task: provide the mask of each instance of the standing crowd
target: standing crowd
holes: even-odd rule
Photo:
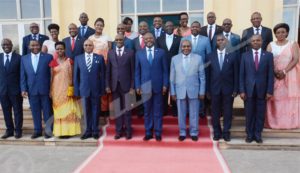
[[[30,138],[34,139],[43,135],[42,119],[48,128],[52,130],[53,134],[44,132],[44,137],[49,138],[53,135],[57,137],[64,138],[82,134],[81,139],[93,138],[97,139],[102,135],[99,126],[99,116],[109,116],[115,120],[115,140],[124,136],[127,140],[131,139],[133,134],[131,118],[133,112],[144,118],[145,134],[143,140],[148,141],[155,137],[155,141],[161,141],[163,132],[163,115],[171,114],[178,117],[178,141],[184,141],[188,135],[194,141],[198,141],[199,131],[199,118],[203,118],[207,115],[211,115],[213,128],[213,139],[217,141],[222,138],[226,141],[231,141],[230,131],[232,119],[234,98],[239,95],[244,102],[245,108],[247,143],[254,141],[262,143],[262,134],[263,128],[282,129],[300,128],[300,73],[299,50],[298,44],[287,39],[289,32],[289,26],[283,22],[278,24],[272,29],[277,40],[273,41],[272,30],[261,25],[262,17],[259,12],[254,12],[250,19],[252,26],[243,31],[242,37],[230,31],[233,25],[232,20],[227,18],[223,20],[222,26],[215,24],[216,16],[214,12],[208,12],[207,17],[208,25],[201,27],[200,22],[194,21],[188,26],[189,15],[184,12],[179,14],[179,25],[176,29],[172,21],[163,22],[162,17],[156,16],[153,20],[153,30],[149,30],[148,24],[142,20],[138,26],[138,33],[131,30],[133,22],[131,18],[127,17],[118,25],[114,39],[103,33],[105,23],[102,18],[97,18],[92,29],[88,24],[89,19],[86,13],[80,14],[79,20],[81,24],[78,28],[74,22],[68,25],[69,36],[59,41],[59,34],[60,26],[52,23],[48,27],[50,38],[39,33],[39,27],[35,22],[30,25],[31,33],[23,38],[22,56],[14,52],[12,42],[8,37],[2,40],[1,45],[4,52],[0,54],[0,100],[7,130],[2,139],[14,136],[18,139],[22,137],[23,113],[23,98],[29,99],[34,125],[34,132]],[[81,121],[84,117],[85,127],[82,133]],[[189,127],[187,131],[186,120],[189,115]],[[223,126],[219,121],[223,115]]]

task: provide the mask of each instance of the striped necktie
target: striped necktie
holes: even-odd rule
[[[92,64],[91,56],[89,53],[87,56],[87,64],[86,62],[88,72],[92,71],[91,70]]]

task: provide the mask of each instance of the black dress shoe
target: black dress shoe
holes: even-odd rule
[[[117,140],[121,138],[122,136],[120,134],[116,134],[114,137],[115,140]]]
[[[68,139],[72,136],[59,136],[59,139]]]
[[[100,136],[97,132],[97,134],[93,134],[93,138],[96,139],[96,140],[100,138]]]
[[[31,137],[31,139],[35,139],[42,136],[42,134],[40,133],[33,133]]]
[[[257,138],[255,139],[256,143],[260,143],[259,144],[263,143],[263,140],[261,138]]]
[[[0,138],[4,139],[8,139],[6,138],[13,136],[15,134],[7,132]]]
[[[224,141],[228,142],[232,140],[231,139],[230,136],[223,136]]]
[[[15,134],[15,139],[18,139],[22,137],[22,133],[20,132],[16,133]]]
[[[154,137],[151,135],[146,135],[143,139],[144,141],[148,141]]]
[[[84,133],[86,134],[82,135],[80,139],[83,140],[87,139],[93,136],[89,133]]]
[[[186,137],[187,136],[179,136],[178,139],[180,141],[184,141]]]
[[[126,136],[126,140],[128,140],[132,139],[132,135],[131,134],[127,134]]]
[[[253,140],[253,138],[247,137],[245,140],[246,143],[251,143]]]
[[[52,136],[45,134],[44,137],[46,139],[48,139],[52,137]]]
[[[156,141],[161,141],[162,139],[162,137],[161,136],[157,136],[155,137]]]
[[[219,141],[220,137],[221,136],[214,136],[213,139],[215,141]]]
[[[198,141],[198,136],[191,136],[191,139],[194,141]]]

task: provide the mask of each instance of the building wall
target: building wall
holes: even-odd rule
[[[214,11],[217,16],[217,24],[221,24],[224,18],[231,18],[233,22],[233,26],[232,31],[238,34],[242,34],[242,30],[250,26],[251,26],[250,18],[251,14],[255,11],[261,12],[263,18],[262,25],[272,28],[276,23],[282,22],[283,6],[283,0],[214,0],[204,0],[204,16],[210,11]],[[86,12],[89,16],[90,19],[89,24],[93,28],[93,23],[97,17],[101,17],[105,19],[106,24],[104,32],[110,35],[110,36],[114,36],[116,32],[116,27],[119,22],[121,22],[120,12],[121,4],[121,0],[56,0],[52,0],[52,21],[62,26],[61,37],[68,36],[67,27],[69,23],[73,22],[79,25],[78,17],[81,12]],[[204,17],[204,25],[206,23],[206,17]]]

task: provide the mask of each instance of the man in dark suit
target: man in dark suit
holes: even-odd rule
[[[30,51],[29,44],[31,40],[37,40],[41,46],[45,40],[49,40],[49,37],[45,35],[39,34],[39,28],[38,24],[34,23],[32,23],[31,22],[30,27],[31,34],[27,35],[28,36],[23,37],[22,48],[22,55],[26,55],[30,53]]]
[[[144,105],[144,120],[145,130],[146,134],[143,140],[147,141],[153,138],[153,129],[154,129],[156,141],[161,141],[162,127],[162,101],[163,97],[167,92],[168,84],[169,82],[168,75],[167,58],[164,50],[154,47],[154,36],[150,33],[146,33],[144,36],[146,48],[143,49],[136,52],[135,69],[135,85],[137,94],[141,95]]]
[[[214,12],[209,12],[207,15],[207,21],[208,25],[202,27],[201,30],[200,35],[202,35],[208,37],[210,41],[211,45],[211,47],[212,47],[214,51],[216,47],[217,46],[213,45],[216,34],[217,35],[221,33],[222,33],[222,27],[218,25],[215,23],[216,19],[216,16]]]
[[[245,140],[247,143],[251,143],[254,139],[258,143],[263,143],[261,135],[263,129],[266,110],[266,101],[272,97],[273,93],[274,81],[273,70],[274,66],[273,61],[273,54],[262,50],[262,36],[258,34],[251,37],[251,43],[252,49],[244,53],[243,53],[240,66],[239,83],[240,97],[244,100],[245,104],[246,120],[246,130],[247,136]]]
[[[119,34],[115,37],[116,49],[109,51],[108,56],[108,61],[106,71],[106,93],[112,93],[113,99],[114,113],[114,117],[116,120],[116,134],[114,138],[118,139],[122,137],[124,132],[126,135],[126,139],[131,139],[132,135],[131,119],[131,115],[130,94],[134,94],[134,54],[133,50],[127,49],[124,45],[124,35]]]
[[[147,23],[148,22],[142,21],[139,24],[138,28],[139,32],[139,36],[134,39],[133,40],[134,44],[134,48],[135,52],[137,51],[145,48],[145,43],[144,38],[143,38],[146,33],[149,32],[149,27]]]
[[[100,137],[98,124],[99,126],[100,102],[100,97],[104,94],[105,90],[105,65],[103,56],[101,55],[94,54],[93,51],[94,46],[92,41],[86,40],[84,43],[84,47],[85,53],[75,57],[74,68],[74,95],[82,98],[83,107],[84,115],[86,115],[86,129],[85,133],[81,137],[82,140],[92,137],[97,140]]]
[[[240,37],[239,35],[232,32],[231,31],[232,25],[233,27],[231,19],[227,18],[223,20],[222,29],[223,27],[223,34],[228,41],[226,47],[226,48],[229,53],[234,52],[236,52],[239,59],[240,51],[240,46],[241,40],[240,42]]]
[[[23,114],[22,103],[22,98],[20,88],[20,67],[21,57],[19,54],[12,52],[13,45],[10,39],[6,38],[2,40],[1,44],[2,50],[5,52],[0,54],[0,100],[4,117],[6,128],[7,128],[5,134],[0,138],[5,139],[14,135],[15,131],[15,138],[17,139],[22,137]],[[12,117],[12,107],[14,114],[14,124]]]
[[[154,16],[153,23],[153,27],[154,27],[152,31],[150,32],[154,35],[152,36],[155,36],[155,39],[158,39],[159,37],[164,35],[165,33],[165,32],[162,26],[163,25],[163,21],[161,17],[157,16],[155,18]]]
[[[238,76],[239,78],[238,69],[238,61],[235,52],[230,52],[225,48],[228,41],[223,34],[216,35],[217,45],[217,50],[212,52],[208,56],[208,60],[210,64],[208,67],[207,84],[207,90],[208,98],[211,98],[212,120],[213,127],[214,131],[214,135],[213,139],[217,141],[223,136],[224,141],[230,141],[230,131],[232,118],[233,102],[235,96],[236,98],[238,91]],[[224,119],[223,126],[223,134],[221,128],[220,121],[220,117],[222,113]]]
[[[29,101],[34,123],[34,132],[31,138],[34,139],[42,135],[42,110],[43,114],[44,123],[46,124],[51,115],[52,110],[51,105],[49,94],[50,94],[50,84],[51,76],[49,64],[52,59],[53,59],[52,55],[43,53],[41,51],[41,46],[37,40],[30,40],[30,47],[31,53],[26,55],[21,58],[21,89],[23,98],[29,97]],[[50,134],[49,136],[46,132],[44,136],[46,138],[50,138]]]
[[[85,38],[82,38],[78,36],[78,32],[76,24],[72,23],[68,26],[68,28],[70,36],[63,39],[64,44],[65,42],[66,47],[65,52],[66,56],[74,60],[75,57],[79,55],[84,53],[83,44],[85,40]]]
[[[83,13],[80,14],[79,20],[81,24],[82,25],[78,27],[78,35],[81,39],[82,38],[88,39],[89,37],[90,36],[94,34],[95,32],[96,31],[92,28],[88,26],[88,23],[89,19],[87,14],[83,12]]]
[[[128,49],[133,50],[134,48],[133,40],[130,39],[125,36],[126,27],[125,24],[121,23],[119,25],[118,23],[117,30],[117,34],[120,34],[124,36],[124,45],[126,49]],[[112,42],[112,48],[115,49],[116,49],[117,45],[115,42]]]
[[[256,34],[261,35],[262,39],[262,49],[265,51],[269,43],[273,41],[273,38],[271,29],[263,26],[261,24],[262,18],[260,13],[258,12],[254,12],[251,16],[251,22],[253,26],[244,30],[242,35],[242,39],[243,49],[242,47],[243,52],[245,52],[251,50],[251,39],[252,35]]]
[[[162,49],[165,50],[167,59],[168,61],[168,72],[169,70],[168,78],[170,75],[170,69],[171,61],[172,57],[178,54],[179,52],[179,48],[181,40],[181,37],[173,34],[174,30],[174,26],[173,22],[169,21],[167,21],[165,25],[165,34],[159,37],[156,41],[157,47]],[[168,108],[168,95],[167,93],[164,97],[164,112],[166,115]],[[172,108],[172,112],[175,117],[177,114],[177,109],[176,102],[172,100],[171,99]]]

